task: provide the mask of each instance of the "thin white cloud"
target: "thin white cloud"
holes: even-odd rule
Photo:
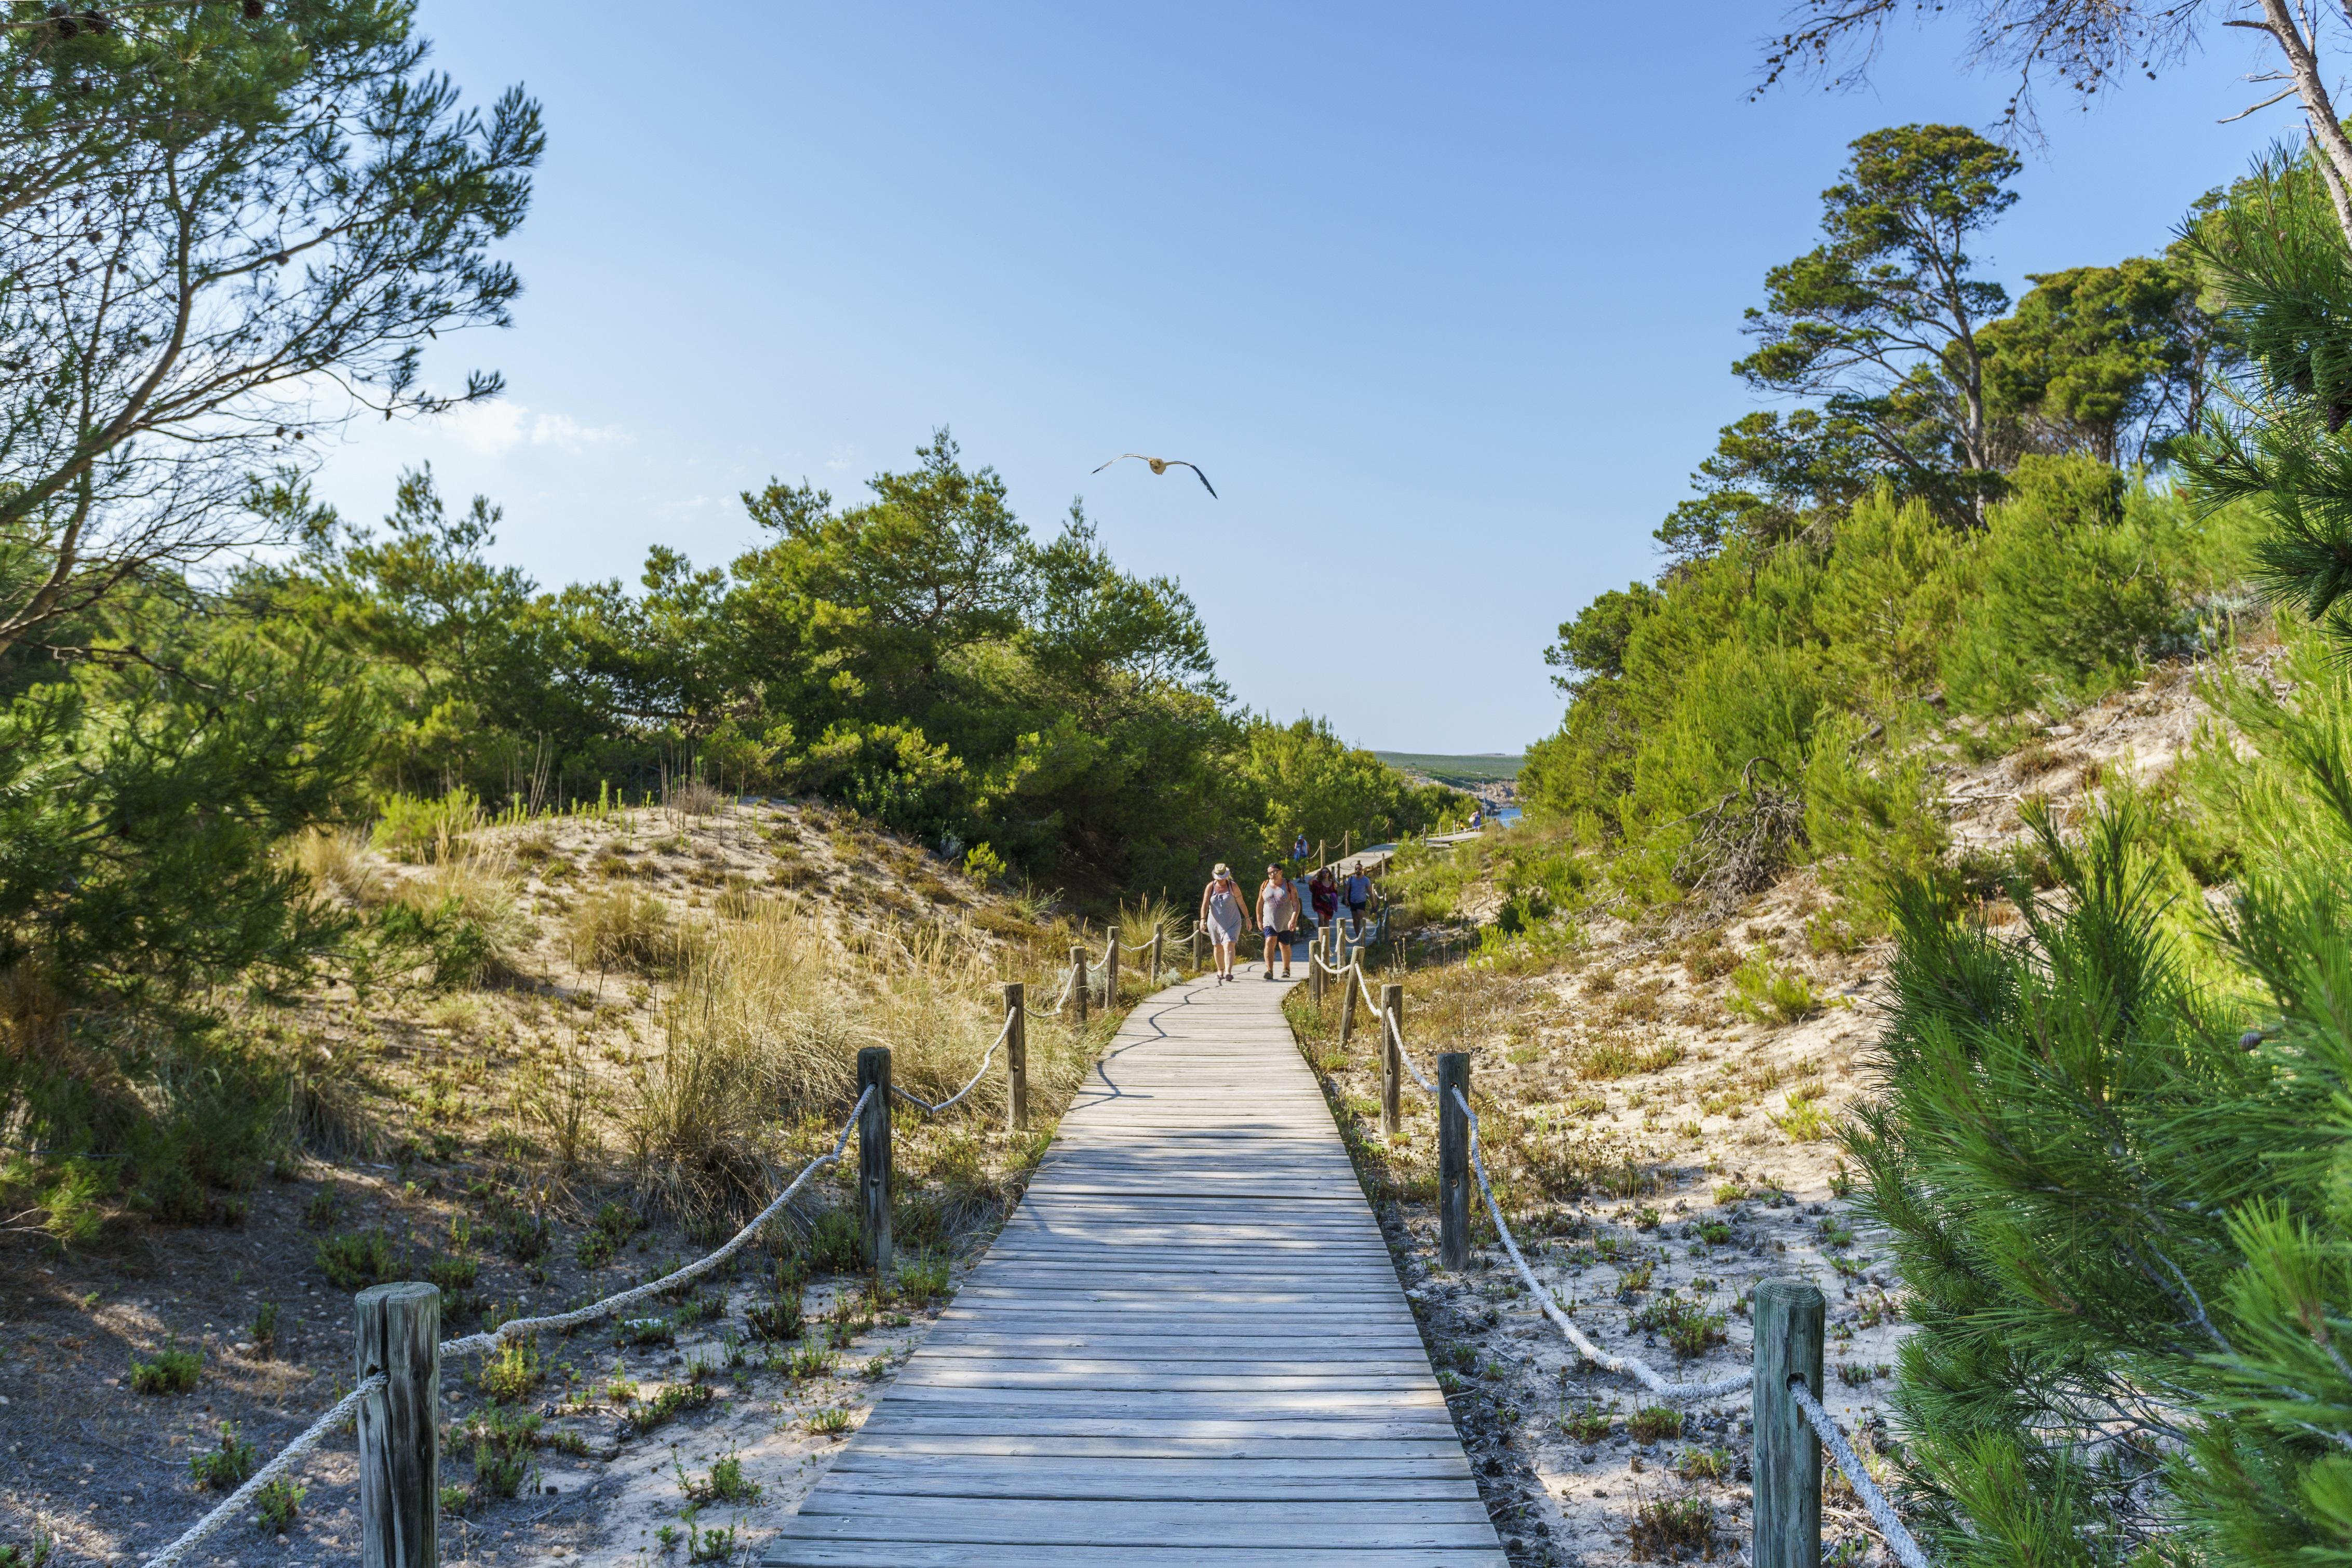
[[[460,404],[434,421],[434,427],[468,452],[484,456],[502,456],[522,445],[548,446],[573,455],[593,446],[624,443],[631,438],[617,425],[588,426],[562,413],[535,413],[526,405],[502,399],[483,402]]]

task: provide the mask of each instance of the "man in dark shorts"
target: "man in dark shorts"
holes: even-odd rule
[[[1349,873],[1342,887],[1343,898],[1349,912],[1351,936],[1360,935],[1365,914],[1372,891],[1372,883],[1360,866]]]

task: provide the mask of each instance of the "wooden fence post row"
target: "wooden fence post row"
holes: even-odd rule
[[[860,1166],[858,1186],[862,1235],[868,1265],[878,1278],[887,1273],[892,1262],[891,1207],[891,1053],[887,1047],[861,1048],[856,1062],[859,1092],[872,1091],[859,1120],[858,1141]]]
[[[1447,1270],[1459,1270],[1469,1262],[1469,1190],[1471,1184],[1468,1147],[1468,1123],[1463,1108],[1470,1093],[1470,1055],[1460,1052],[1446,1052],[1436,1057],[1440,1139],[1439,1182],[1440,1262]]]
[[[437,1286],[423,1282],[397,1282],[370,1287],[355,1296],[355,1373],[361,1380],[382,1372],[388,1378],[385,1388],[360,1402],[357,1416],[361,1503],[361,1555],[364,1568],[434,1568],[437,1565],[440,1295]]]
[[[1816,1568],[1820,1562],[1822,1452],[1814,1432],[1790,1392],[1790,1378],[1801,1375],[1818,1399],[1822,1393],[1825,1301],[1819,1288],[1800,1280],[1767,1280],[1757,1285],[1753,1308],[1753,1568]]]
[[[1025,1131],[1028,1118],[1025,1043],[1025,984],[1012,981],[1003,987],[1004,1007],[1009,1024],[1006,1033],[1009,1126],[1013,1132]]]

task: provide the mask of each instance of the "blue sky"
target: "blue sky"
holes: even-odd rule
[[[430,460],[453,501],[480,491],[506,508],[497,553],[547,581],[635,575],[649,543],[723,562],[752,538],[738,492],[803,475],[845,499],[946,423],[971,463],[995,465],[1031,528],[1049,534],[1077,494],[1127,569],[1177,576],[1200,606],[1235,696],[1279,717],[1321,713],[1358,744],[1423,751],[1513,750],[1554,727],[1560,706],[1539,655],[1559,622],[1599,591],[1654,570],[1650,535],[1724,423],[1758,403],[1727,372],[1765,269],[1813,244],[1819,201],[1854,135],[1906,120],[1992,124],[2007,83],[1960,71],[1956,31],[1895,28],[1869,92],[1746,94],[1776,5],[1433,7],[1385,5],[996,6],[423,0],[438,64],[481,100],[518,81],[544,102],[551,141],[531,216],[508,251],[527,283],[512,329],[445,339],[433,376],[451,386],[474,364],[505,371],[508,398],[427,425],[356,425],[322,468],[319,489],[355,521],[381,517],[401,465]],[[2259,95],[2233,78],[2260,61],[2233,32],[2158,83],[2137,82],[2091,114],[2055,113],[1983,258],[2001,279],[2159,249],[2186,204],[2294,127],[2292,105],[2217,126]],[[1130,449],[1198,461],[1223,499],[1182,474],[1093,465]]]

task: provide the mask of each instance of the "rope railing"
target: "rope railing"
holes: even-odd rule
[[[1893,1552],[1906,1568],[1930,1568],[1929,1560],[1888,1502],[1861,1460],[1801,1376],[1791,1376],[1788,1385],[1790,1396],[1845,1476]]]
[[[636,1301],[671,1291],[717,1268],[751,1241],[817,1171],[838,1161],[875,1092],[870,1086],[861,1092],[831,1151],[813,1158],[766,1207],[726,1242],[704,1258],[651,1281],[569,1312],[510,1320],[486,1333],[440,1342],[436,1351],[445,1357],[485,1352],[518,1335],[567,1329],[604,1318]],[[285,1447],[233,1493],[147,1563],[144,1568],[176,1568],[194,1549],[248,1504],[263,1487],[279,1478],[355,1410],[364,1397],[387,1386],[385,1375],[376,1374],[362,1382]]]
[[[704,1258],[651,1281],[567,1312],[511,1320],[484,1333],[442,1342],[439,1348],[444,1357],[492,1350],[505,1340],[527,1333],[561,1331],[599,1320],[632,1303],[672,1291],[714,1270],[747,1245],[789,1202],[817,1170],[838,1162],[874,1091],[870,1086],[860,1094],[831,1151],[812,1159],[778,1197],[726,1242]]]
[[[1580,1331],[1533,1274],[1504,1218],[1484,1166],[1479,1137],[1479,1121],[1458,1089],[1452,1092],[1454,1102],[1468,1121],[1468,1155],[1486,1208],[1506,1250],[1526,1287],[1545,1313],[1584,1357],[1612,1373],[1632,1376],[1658,1397],[1668,1399],[1693,1399],[1718,1397],[1750,1386],[1751,1375],[1744,1374],[1704,1383],[1675,1382],[1664,1377],[1641,1358],[1607,1353]]]
[[[346,1419],[350,1418],[365,1397],[387,1386],[386,1375],[379,1373],[363,1380],[291,1441],[226,1499],[149,1562],[144,1568],[177,1568],[195,1548],[254,1500],[263,1489],[279,1479]]]
[[[1640,1357],[1606,1351],[1578,1326],[1560,1300],[1535,1275],[1505,1217],[1484,1162],[1480,1121],[1461,1085],[1466,1082],[1467,1057],[1449,1058],[1440,1075],[1455,1079],[1443,1096],[1408,1053],[1397,1016],[1381,1005],[1359,960],[1339,967],[1314,953],[1309,959],[1323,974],[1351,987],[1382,1018],[1386,1043],[1393,1047],[1399,1063],[1423,1092],[1438,1101],[1440,1113],[1441,1249],[1453,1265],[1467,1259],[1466,1210],[1454,1208],[1444,1191],[1446,1181],[1447,1145],[1456,1137],[1496,1236],[1528,1294],[1583,1359],[1608,1373],[1633,1379],[1657,1399],[1677,1401],[1724,1397],[1747,1390],[1764,1402],[1755,1369],[1705,1381],[1679,1381],[1666,1376]],[[1787,1396],[1853,1490],[1893,1554],[1906,1568],[1932,1568],[1928,1559],[1801,1374],[1789,1377]],[[1463,1119],[1459,1134],[1446,1124],[1446,1096]],[[1812,1335],[1819,1342],[1818,1293],[1807,1290],[1816,1301]]]
[[[959,1103],[977,1087],[984,1076],[996,1051],[1009,1036],[1013,1027],[1014,1016],[1009,1012],[998,1034],[989,1046],[976,1073],[956,1094],[936,1104],[893,1083],[892,1091],[900,1098],[931,1114],[940,1113]]]

